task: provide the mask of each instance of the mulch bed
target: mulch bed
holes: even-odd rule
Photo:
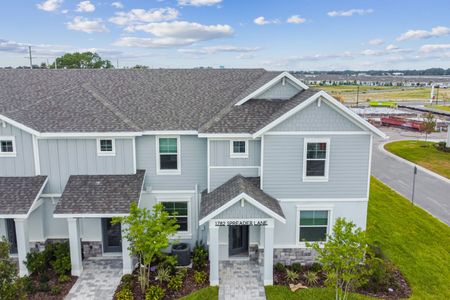
[[[183,286],[180,290],[176,291],[171,290],[167,287],[167,283],[160,284],[155,278],[155,274],[153,271],[150,275],[150,285],[157,285],[163,287],[165,290],[165,297],[162,299],[169,300],[174,299],[178,299],[185,296],[190,294],[198,290],[209,286],[209,276],[205,281],[203,284],[197,284],[194,279],[194,271],[192,268],[188,268],[188,271],[185,278],[184,277]],[[134,297],[134,300],[145,300],[145,294],[142,294],[139,283],[138,278],[139,272],[137,268],[133,273],[132,289]],[[122,289],[122,282],[116,290],[116,293]],[[209,268],[208,266],[203,270],[209,275]],[[116,297],[113,298],[116,299]]]
[[[393,270],[393,277],[395,281],[392,287],[388,286],[381,287],[376,291],[360,288],[355,292],[365,295],[377,298],[384,299],[396,299],[409,298],[412,292],[407,282],[398,269]],[[278,285],[289,286],[289,283],[286,278],[286,272],[281,272],[274,269],[273,272],[274,285]],[[314,287],[316,288],[325,287],[324,281],[325,283],[326,275],[322,272],[317,272],[318,278],[318,283]],[[298,280],[294,284],[302,283],[303,285],[308,286],[304,278],[303,274],[309,270],[308,266],[303,266],[303,267]],[[393,291],[388,291],[390,287]]]
[[[48,274],[50,277],[48,283],[50,290],[54,286],[59,286],[61,289],[60,293],[56,295],[52,295],[50,291],[46,292],[38,291],[40,280],[35,276],[30,276],[36,289],[36,292],[32,294],[28,294],[27,299],[32,300],[43,300],[41,299],[50,300],[62,300],[69,292],[72,287],[75,283],[78,277],[72,276],[69,282],[63,283],[59,283],[56,275],[49,272]]]

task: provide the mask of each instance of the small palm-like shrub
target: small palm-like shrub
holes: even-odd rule
[[[168,284],[168,288],[172,290],[177,291],[181,289],[183,285],[183,278],[182,278],[178,275],[176,275],[171,278]]]
[[[304,277],[308,286],[315,286],[318,282],[318,277],[316,272],[312,271],[309,271],[304,274]]]
[[[133,293],[129,287],[123,287],[116,295],[116,299],[119,300],[134,300],[134,298]]]
[[[207,277],[207,273],[204,271],[194,271],[194,279],[197,284],[202,284],[206,281]]]
[[[289,282],[294,282],[299,279],[299,274],[297,272],[289,270],[288,268],[286,271],[286,277]]]
[[[168,282],[170,279],[171,275],[171,271],[169,267],[159,266],[156,273],[156,278],[160,283],[161,284],[164,282]]]
[[[165,290],[161,287],[155,285],[151,285],[147,290],[147,291],[145,295],[145,300],[160,300],[164,298],[165,294]]]

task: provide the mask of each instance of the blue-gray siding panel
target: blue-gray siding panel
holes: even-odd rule
[[[260,95],[254,98],[261,99],[289,99],[295,95],[299,92],[301,88],[296,86],[291,80],[287,79],[286,78],[284,86],[281,81]]]
[[[155,136],[143,136],[136,138],[137,168],[146,170],[146,186],[150,186],[154,190],[193,190],[198,183],[200,191],[206,189],[207,173],[207,150],[206,139],[200,139],[196,136],[180,136],[181,160],[181,175],[156,175],[156,153]]]
[[[230,158],[230,140],[210,140],[210,166],[260,166],[261,140],[249,140],[248,143],[249,147],[248,152],[249,153],[248,158]]]
[[[210,192],[216,188],[224,183],[236,175],[240,174],[245,177],[255,177],[259,176],[259,168],[211,168],[210,171]]]
[[[130,174],[134,172],[132,139],[123,139],[115,138],[116,156],[97,156],[96,139],[41,139],[38,141],[39,145],[39,152],[41,167],[41,175],[49,175],[49,181],[45,190],[46,193],[62,193],[70,175],[120,174]]]
[[[319,108],[317,100],[310,104],[305,108],[288,119],[275,127],[270,131],[361,131],[363,130],[347,118],[342,115],[323,100]]]
[[[246,201],[245,200],[243,208],[240,200],[238,202],[231,206],[221,213],[214,217],[214,219],[238,219],[261,218],[272,218],[258,208]]]
[[[346,197],[353,198],[365,198],[367,191],[370,144],[370,135],[343,135],[325,136],[330,138],[329,182],[303,182],[302,174],[303,170],[303,136],[276,136],[266,135],[264,139],[263,185],[264,191],[277,198],[342,198]]]
[[[0,122],[0,136],[15,136],[16,152],[16,157],[0,157],[0,176],[31,176],[35,175],[34,161],[33,152],[32,139],[32,135],[5,122],[5,126],[4,128]]]

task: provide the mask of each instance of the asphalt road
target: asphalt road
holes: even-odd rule
[[[419,169],[416,176],[414,203],[418,205],[448,225],[450,225],[450,183],[444,180],[439,179]],[[386,142],[386,140],[374,139],[373,147],[372,166],[372,175],[379,179],[410,200],[412,197],[413,175],[413,166],[398,160],[390,156],[379,149],[380,144]],[[409,139],[423,139],[423,135],[411,132],[395,129],[383,129],[384,132],[390,136],[389,141]],[[431,135],[430,139],[435,139],[444,140],[446,133],[439,133]]]

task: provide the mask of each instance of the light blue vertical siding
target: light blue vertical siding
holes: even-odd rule
[[[15,136],[16,152],[16,157],[0,157],[0,176],[35,176],[35,171],[33,151],[32,135],[22,130],[7,123],[6,122],[4,128],[2,124],[0,121],[0,136]]]
[[[248,158],[230,158],[230,140],[210,140],[210,166],[260,166],[261,148],[261,140],[248,140],[248,152],[249,153]]]
[[[207,150],[206,139],[201,139],[196,136],[184,135],[180,137],[181,175],[156,175],[156,141],[155,136],[142,136],[136,138],[137,168],[146,170],[146,179],[145,186],[150,186],[154,190],[194,190],[197,184],[200,191],[206,188],[207,176]]]
[[[289,99],[295,95],[299,92],[301,88],[299,87],[289,79],[285,79],[285,84],[283,85],[281,81],[273,86],[271,88],[264,92],[260,95],[255,98],[259,99],[278,99],[282,100],[285,99]]]
[[[108,174],[130,174],[134,173],[133,157],[133,147],[131,138],[115,138],[116,156],[97,156],[97,150],[96,139],[42,139],[38,140],[41,169],[41,174],[50,176],[45,189],[45,193],[62,193],[70,175],[85,175]]]

